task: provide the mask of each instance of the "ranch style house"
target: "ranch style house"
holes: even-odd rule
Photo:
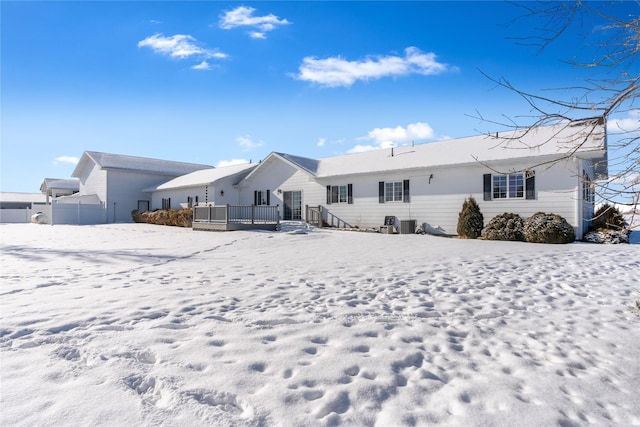
[[[317,159],[276,152],[271,153],[259,163],[215,168],[211,166],[86,151],[72,174],[79,182],[79,192],[56,199],[56,203],[82,203],[100,206],[101,215],[95,216],[94,223],[132,221],[131,211],[204,206],[278,206],[279,219],[316,222],[331,226],[366,228],[380,228],[389,217],[396,226],[403,224],[430,233],[456,235],[458,214],[465,199],[471,197],[476,199],[487,223],[496,215],[510,211],[526,218],[539,211],[560,214],[573,226],[579,240],[588,228],[594,212],[593,182],[608,177],[606,131],[603,121],[594,120],[389,148]]]

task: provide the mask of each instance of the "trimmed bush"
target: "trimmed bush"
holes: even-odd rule
[[[512,213],[504,213],[494,217],[482,231],[481,236],[482,239],[490,240],[511,241],[524,241],[524,221],[518,214]]]
[[[526,242],[537,243],[543,243],[560,244],[575,242],[575,232],[572,226],[562,217],[558,215],[549,213],[538,212],[524,222],[524,234]]]
[[[484,220],[483,216],[478,205],[473,197],[468,198],[470,199],[465,199],[461,212],[460,210],[457,226],[457,234],[462,238],[476,239],[480,236],[483,228]]]
[[[608,204],[604,204],[595,212],[590,229],[597,230],[623,230],[626,226],[626,222],[622,214],[617,207]]]

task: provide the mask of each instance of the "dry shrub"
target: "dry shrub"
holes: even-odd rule
[[[132,211],[132,217],[134,222],[173,226],[184,227],[188,228],[192,226],[193,214],[193,210],[189,208],[182,209],[157,210],[152,212],[139,212],[136,210]]]

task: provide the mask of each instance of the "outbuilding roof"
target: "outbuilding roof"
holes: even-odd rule
[[[0,192],[0,203],[9,203],[13,202],[28,203],[39,203],[44,204],[46,201],[45,195],[41,193],[34,193],[12,192]]]
[[[69,179],[49,178],[45,178],[42,183],[40,189],[43,192],[52,189],[73,191],[75,192],[79,191],[79,187],[80,183],[77,179]]]
[[[212,168],[214,166],[198,164],[174,161],[115,154],[92,151],[85,151],[71,176],[80,177],[81,173],[88,161],[92,161],[102,169],[119,170],[146,173],[160,175],[177,176],[184,175],[199,170]]]

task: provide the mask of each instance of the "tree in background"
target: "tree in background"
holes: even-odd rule
[[[487,76],[498,85],[519,95],[530,107],[533,116],[526,118],[529,123],[520,126],[513,117],[506,118],[507,123],[490,122],[525,132],[536,127],[561,123],[567,126],[579,123],[587,127],[587,133],[596,132],[606,123],[609,143],[608,147],[609,179],[591,183],[599,200],[632,207],[636,215],[640,215],[636,210],[640,201],[640,90],[640,0],[627,1],[601,2],[572,1],[560,2],[513,3],[525,10],[519,20],[542,19],[543,25],[535,30],[535,34],[515,39],[520,44],[537,47],[540,52],[586,20],[595,17],[601,23],[594,29],[590,28],[584,38],[584,45],[569,53],[564,65],[591,69],[592,78],[584,81],[581,86],[560,88],[556,90],[547,89],[534,93],[521,90],[504,78],[497,79]],[[574,144],[565,154],[568,159],[587,139],[577,136]]]

